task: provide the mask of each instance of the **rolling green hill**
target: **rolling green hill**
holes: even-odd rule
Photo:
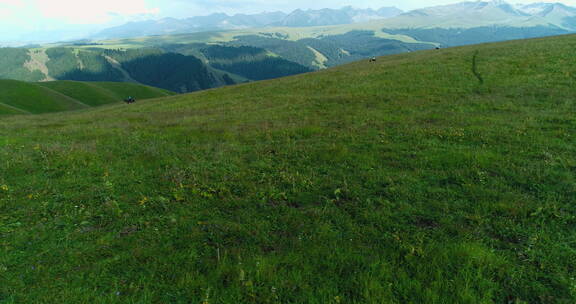
[[[0,48],[0,78],[28,81],[51,81],[56,80],[124,82],[141,84],[161,88],[175,92],[184,93],[224,86],[248,81],[275,78],[312,71],[312,69],[279,57],[264,49],[258,49],[258,57],[250,56],[246,57],[241,47],[228,46],[190,45],[166,45],[149,47],[122,49],[104,45],[91,45],[86,49],[75,44],[52,47],[31,49],[19,48]],[[232,61],[227,53],[222,59],[217,53],[209,54],[210,60],[202,53],[218,46],[234,56]]]
[[[576,257],[576,135],[575,102],[576,62],[573,57],[575,36],[560,37],[417,52],[380,58],[374,63],[363,61],[313,73],[142,102],[133,106],[115,105],[77,112],[7,117],[0,122],[0,303],[576,303],[575,273]]]
[[[165,90],[134,84],[127,83],[95,82],[57,81],[36,83],[23,82],[12,80],[0,80],[0,115],[7,114],[30,113],[35,114],[83,109],[91,107],[120,102],[128,96],[132,96],[138,99],[145,99],[163,97],[175,94]]]
[[[173,95],[175,93],[162,89],[130,83],[106,82],[89,82],[67,81],[53,81],[49,82],[37,83],[38,85],[52,89],[73,98],[81,101],[85,104],[91,106],[98,106],[106,104],[116,103],[123,100],[128,96],[132,96],[137,99],[150,99]]]

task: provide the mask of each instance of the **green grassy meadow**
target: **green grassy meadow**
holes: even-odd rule
[[[379,58],[376,63],[364,61],[318,72],[141,102],[134,105],[110,105],[77,112],[6,117],[0,118],[0,303],[507,303],[576,303],[576,62],[574,58],[575,36],[557,37],[418,52]]]
[[[0,116],[14,114],[36,114],[67,111],[83,109],[114,103],[121,103],[123,99],[132,96],[138,99],[146,99],[170,96],[175,93],[160,89],[137,84],[125,83],[99,82],[56,81],[35,83],[12,80],[0,80]]]

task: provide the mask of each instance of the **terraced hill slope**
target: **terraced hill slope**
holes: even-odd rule
[[[132,96],[138,99],[145,99],[171,96],[175,93],[160,89],[136,84],[124,83],[102,82],[90,82],[58,81],[38,83],[34,83],[11,80],[0,80],[0,115],[9,114],[35,114],[83,109],[107,104],[123,102],[121,101],[128,96]]]
[[[15,116],[0,121],[0,302],[11,303],[576,303],[575,273],[576,257],[576,126],[574,36],[561,37],[418,52],[381,58],[375,63],[364,61],[314,73],[143,102],[134,106],[116,105],[85,111],[34,116]]]

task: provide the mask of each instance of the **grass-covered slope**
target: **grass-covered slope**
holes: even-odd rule
[[[86,108],[87,106],[78,100],[71,98],[56,91],[45,88],[34,83],[24,82],[12,80],[0,80],[0,104],[11,107],[13,109],[17,109],[21,112],[37,114],[41,113],[65,111]]]
[[[0,104],[0,115],[6,115],[21,114],[28,113],[24,111],[9,105],[4,104]]]
[[[12,80],[0,80],[0,115],[9,114],[19,114],[28,113],[35,114],[76,110],[107,104],[118,103],[128,96],[132,96],[139,100],[169,96],[175,94],[168,91],[142,85],[127,83],[95,82],[57,81],[50,82],[34,83],[24,82]]]
[[[108,82],[88,82],[66,81],[54,81],[50,82],[37,83],[40,85],[51,89],[81,101],[90,106],[96,106],[118,102],[129,96],[133,96],[137,99],[148,99],[169,96],[175,94],[169,91],[153,87],[130,83]]]
[[[79,112],[0,119],[0,301],[7,303],[572,303],[576,301],[575,275],[576,255],[576,147],[574,35],[563,37],[420,52],[381,58],[376,63],[360,62],[321,72],[179,96],[127,106],[120,105]]]

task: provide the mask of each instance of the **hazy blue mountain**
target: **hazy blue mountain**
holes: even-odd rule
[[[490,1],[470,1],[447,5],[435,6],[404,12],[394,7],[385,7],[378,10],[368,9],[358,9],[350,6],[338,9],[303,10],[299,9],[287,14],[280,12],[272,12],[249,15],[245,14],[229,15],[221,13],[184,19],[169,18],[129,23],[104,30],[90,38],[97,39],[128,38],[155,35],[165,35],[209,31],[232,30],[268,27],[305,27],[339,25],[359,24],[371,21],[381,23],[381,28],[392,29],[469,29],[479,27],[505,27],[526,28],[537,27],[539,33],[544,28],[569,31],[576,30],[576,8],[557,3],[537,3],[526,5],[514,5],[502,0],[492,0]],[[356,30],[364,30],[357,26]]]
[[[282,12],[272,12],[268,13],[264,13],[248,15],[246,14],[237,14],[232,16],[222,13],[213,14],[208,16],[200,16],[188,18],[184,20],[189,26],[189,27],[202,29],[203,28],[235,29],[265,26],[276,21],[286,17],[286,14]]]
[[[403,11],[395,7],[381,7],[377,12],[378,15],[385,18],[389,18],[397,16],[403,13]]]
[[[564,14],[571,15],[576,13],[576,8],[565,5],[561,3],[550,3],[540,2],[524,5],[518,7],[519,10],[525,12],[526,14],[540,16],[544,17],[556,14]]]
[[[189,26],[185,21],[173,18],[166,18],[158,20],[150,20],[135,22],[130,22],[123,25],[106,29],[91,37],[95,39],[122,38],[131,37],[136,37],[154,35],[173,34],[180,33],[188,30]]]
[[[341,9],[302,10],[296,10],[287,16],[282,21],[271,24],[275,26],[301,27],[314,26],[337,25],[357,23],[380,19],[388,18],[400,15],[403,11],[394,7],[385,7],[378,10],[366,9],[358,9],[348,6]]]
[[[561,3],[533,3],[535,4],[524,5],[519,7],[519,10],[531,15],[539,17],[549,22],[549,23],[557,25],[563,28],[572,29],[576,29],[576,8],[565,5]]]
[[[122,25],[106,29],[91,37],[93,39],[106,39],[136,37],[155,35],[164,35],[205,31],[218,30],[228,30],[259,27],[262,27],[282,19],[287,15],[281,12],[271,12],[251,15],[237,14],[232,16],[222,13],[218,13],[205,16],[200,16],[184,19],[166,18],[158,20],[149,20],[137,22],[132,22]]]
[[[463,2],[454,4],[430,7],[411,11],[394,18],[383,21],[383,26],[389,28],[470,28],[474,27],[495,25],[502,26],[526,26],[545,25],[544,21],[516,8],[512,5],[502,0],[496,0],[492,1],[485,1]]]
[[[500,0],[488,1],[463,2],[455,4],[418,9],[378,23],[386,33],[406,35],[421,41],[430,41],[442,44],[444,46],[453,46],[518,39],[523,39],[572,33],[576,28],[576,9],[559,3],[538,3],[514,6],[505,1]]]
[[[404,12],[394,7],[385,7],[378,10],[366,9],[357,9],[349,6],[341,9],[301,10],[296,10],[289,14],[281,12],[269,12],[257,14],[237,14],[232,16],[222,13],[217,13],[206,16],[198,16],[185,19],[166,18],[158,20],[150,20],[130,23],[106,29],[91,37],[93,39],[105,39],[138,37],[156,35],[163,35],[200,32],[204,31],[231,30],[272,26],[303,27],[312,26],[349,24],[393,17]]]
[[[306,11],[299,9],[293,12],[281,21],[273,24],[275,26],[301,27],[312,26],[332,25],[349,24],[353,22],[351,17],[344,11],[340,10],[325,9],[319,10],[308,10]]]

